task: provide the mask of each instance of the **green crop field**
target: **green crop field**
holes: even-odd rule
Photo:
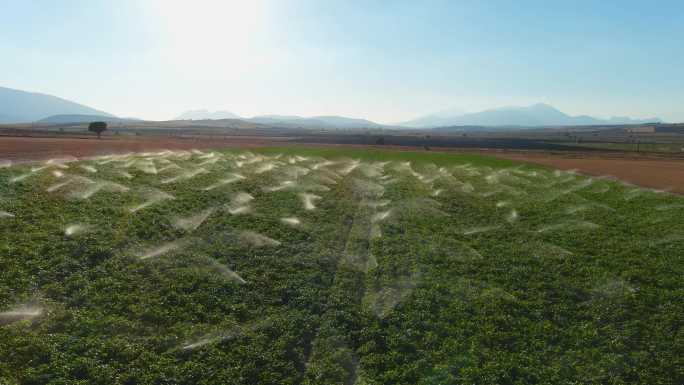
[[[142,153],[9,166],[0,169],[0,384],[665,384],[684,384],[684,198],[603,179],[472,155],[370,150],[272,148],[252,151],[209,151]]]

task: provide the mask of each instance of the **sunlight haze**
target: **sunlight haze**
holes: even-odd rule
[[[245,117],[263,114],[314,115],[345,115],[391,124],[449,108],[469,112],[503,106],[548,103],[570,114],[600,116],[660,117],[666,121],[684,121],[681,105],[684,82],[679,65],[684,55],[680,36],[684,36],[684,6],[675,1],[642,2],[632,1],[581,2],[501,1],[488,3],[464,1],[394,2],[328,1],[127,1],[115,2],[73,0],[64,2],[12,2],[4,4],[0,17],[0,47],[6,60],[0,61],[0,85],[56,95],[122,116],[150,119],[170,119],[190,109],[226,110]]]

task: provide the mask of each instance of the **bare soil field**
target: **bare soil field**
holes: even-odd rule
[[[651,156],[620,153],[601,153],[591,152],[587,153],[525,152],[505,151],[507,152],[489,152],[494,156],[502,158],[527,162],[543,165],[565,170],[575,169],[585,175],[600,176],[610,176],[640,186],[665,190],[677,193],[684,194],[684,158],[678,157]]]
[[[0,140],[0,159],[8,159],[16,162],[48,159],[63,156],[85,157],[116,153],[139,152],[167,149],[172,150],[236,147],[250,147],[263,145],[276,142],[283,138],[255,137],[164,137],[144,136],[132,138],[120,138],[104,137],[99,140],[94,138],[80,137],[20,137],[2,136]]]
[[[176,137],[146,136],[119,138],[106,137],[100,140],[89,137],[28,137],[0,136],[0,159],[8,159],[16,162],[48,159],[63,156],[85,157],[115,153],[138,152],[167,149],[171,150],[238,147],[245,148],[274,145],[375,147],[402,150],[423,150],[422,146],[402,146],[389,143],[383,146],[375,146],[366,144],[322,143],[292,143],[298,138],[256,136]],[[485,149],[437,147],[439,151],[454,151],[475,152],[487,155],[542,165],[566,170],[575,169],[584,174],[595,176],[611,176],[627,182],[646,187],[684,194],[684,158],[679,157],[646,155],[632,153],[589,151],[576,152],[540,151],[525,151],[517,149]]]

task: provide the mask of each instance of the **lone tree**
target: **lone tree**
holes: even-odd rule
[[[89,124],[88,131],[96,133],[98,137],[98,140],[101,136],[101,133],[105,131],[107,128],[107,123],[102,121],[98,121],[96,122],[92,122]]]

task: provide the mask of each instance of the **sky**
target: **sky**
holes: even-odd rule
[[[366,1],[304,0],[187,1],[165,0],[0,0],[0,86],[55,95],[124,117],[167,120],[191,109],[227,110],[245,117],[263,114],[338,115],[370,119],[382,123],[395,123],[437,111],[450,110],[471,112],[503,106],[548,103],[571,115],[658,117],[671,122],[684,120],[684,1],[602,0],[588,1],[484,0]]]

